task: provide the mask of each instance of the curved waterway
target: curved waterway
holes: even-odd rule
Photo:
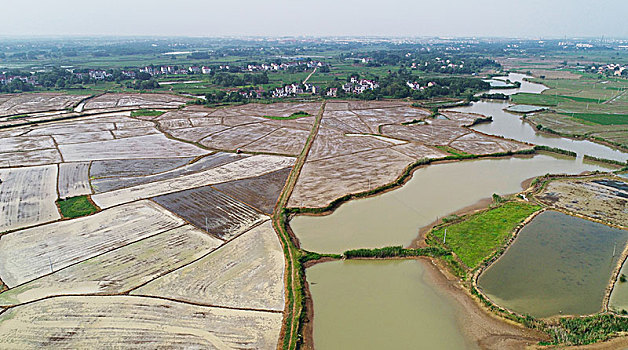
[[[314,265],[306,271],[315,310],[314,331],[314,344],[316,349],[470,349],[477,348],[466,341],[454,302],[449,297],[440,293],[429,279],[426,269],[421,261],[411,260],[377,261],[354,260],[352,261],[337,261]]]
[[[508,102],[483,100],[478,102],[474,102],[469,106],[460,107],[449,109],[454,111],[476,113],[492,117],[493,121],[489,123],[483,123],[473,126],[472,129],[486,134],[499,136],[524,142],[565,149],[575,152],[581,157],[585,154],[596,157],[624,161],[628,160],[628,153],[623,152],[604,145],[584,140],[575,140],[537,132],[530,124],[523,121],[520,116],[504,110],[513,104]],[[488,93],[502,93],[509,95],[519,92],[540,93],[547,89],[544,85],[523,81],[526,76],[522,74],[512,73],[507,77],[512,81],[518,81],[522,84],[520,88],[512,89],[493,89]]]
[[[501,258],[488,268],[479,278],[478,285],[497,304],[521,313],[529,314],[536,317],[547,317],[561,314],[574,315],[592,314],[601,310],[603,298],[612,273],[625,246],[628,239],[628,231],[619,229],[554,211],[546,211],[535,218],[521,230],[517,238]]]
[[[584,171],[609,170],[602,165],[587,163],[571,158],[545,154],[539,154],[532,157],[519,157],[492,159],[483,159],[437,164],[417,169],[410,180],[402,187],[377,196],[351,201],[343,204],[330,215],[322,216],[296,216],[290,224],[300,242],[302,248],[310,251],[330,253],[341,253],[348,249],[380,247],[394,245],[408,245],[418,236],[418,230],[445,216],[475,204],[482,199],[490,198],[493,193],[508,194],[519,192],[524,180],[549,173],[558,174],[578,174]]]

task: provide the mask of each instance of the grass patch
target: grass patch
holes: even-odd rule
[[[472,155],[463,151],[458,150],[448,146],[433,146],[441,150],[456,156],[469,156]]]
[[[565,115],[582,120],[598,124],[605,125],[628,125],[628,114],[621,114],[599,113],[558,113],[564,115]]]
[[[275,116],[269,116],[267,115],[261,116],[268,119],[279,120],[290,120],[311,116],[311,114],[302,111],[298,111],[298,112],[293,113],[289,116],[285,117]]]
[[[89,200],[87,196],[76,196],[78,197],[73,197],[62,200],[58,200],[57,202],[62,215],[66,218],[73,218],[80,217],[92,214],[98,211],[98,208]]]
[[[130,112],[132,117],[145,116],[160,116],[164,114],[166,112],[161,111],[144,109],[140,109],[138,110]]]
[[[511,101],[518,104],[526,104],[542,106],[556,106],[560,103],[578,102],[593,103],[598,104],[600,100],[592,98],[558,95],[533,94],[531,93],[517,93],[517,94],[510,96]]]
[[[447,229],[447,235],[445,245],[451,248],[461,260],[464,264],[473,269],[495,250],[505,243],[506,240],[517,225],[533,213],[542,207],[520,202],[510,202],[493,209],[472,215],[464,221],[447,226],[443,226],[431,232],[442,242],[445,231]]]

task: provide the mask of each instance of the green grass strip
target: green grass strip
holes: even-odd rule
[[[446,229],[447,231],[445,245],[452,249],[465,265],[472,269],[478,266],[485,258],[489,256],[497,249],[502,246],[515,228],[526,218],[542,207],[521,202],[508,202],[502,206],[472,215],[464,221],[436,229],[431,233],[442,242]]]

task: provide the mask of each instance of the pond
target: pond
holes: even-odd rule
[[[547,211],[540,214],[521,230],[517,238],[501,258],[492,265],[479,277],[478,284],[484,293],[497,304],[523,314],[529,314],[536,317],[547,317],[557,315],[583,315],[596,313],[601,310],[603,297],[610,280],[612,271],[615,267],[628,238],[628,231],[611,227],[555,211]]]

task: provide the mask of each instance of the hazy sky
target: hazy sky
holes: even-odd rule
[[[166,0],[108,0],[104,1],[82,0],[3,0],[0,24],[0,36],[99,35],[212,36],[245,35],[278,36],[310,35],[315,36],[340,35],[423,36],[482,36],[527,37],[600,36],[628,38],[628,0],[446,0],[434,1],[412,0]]]

